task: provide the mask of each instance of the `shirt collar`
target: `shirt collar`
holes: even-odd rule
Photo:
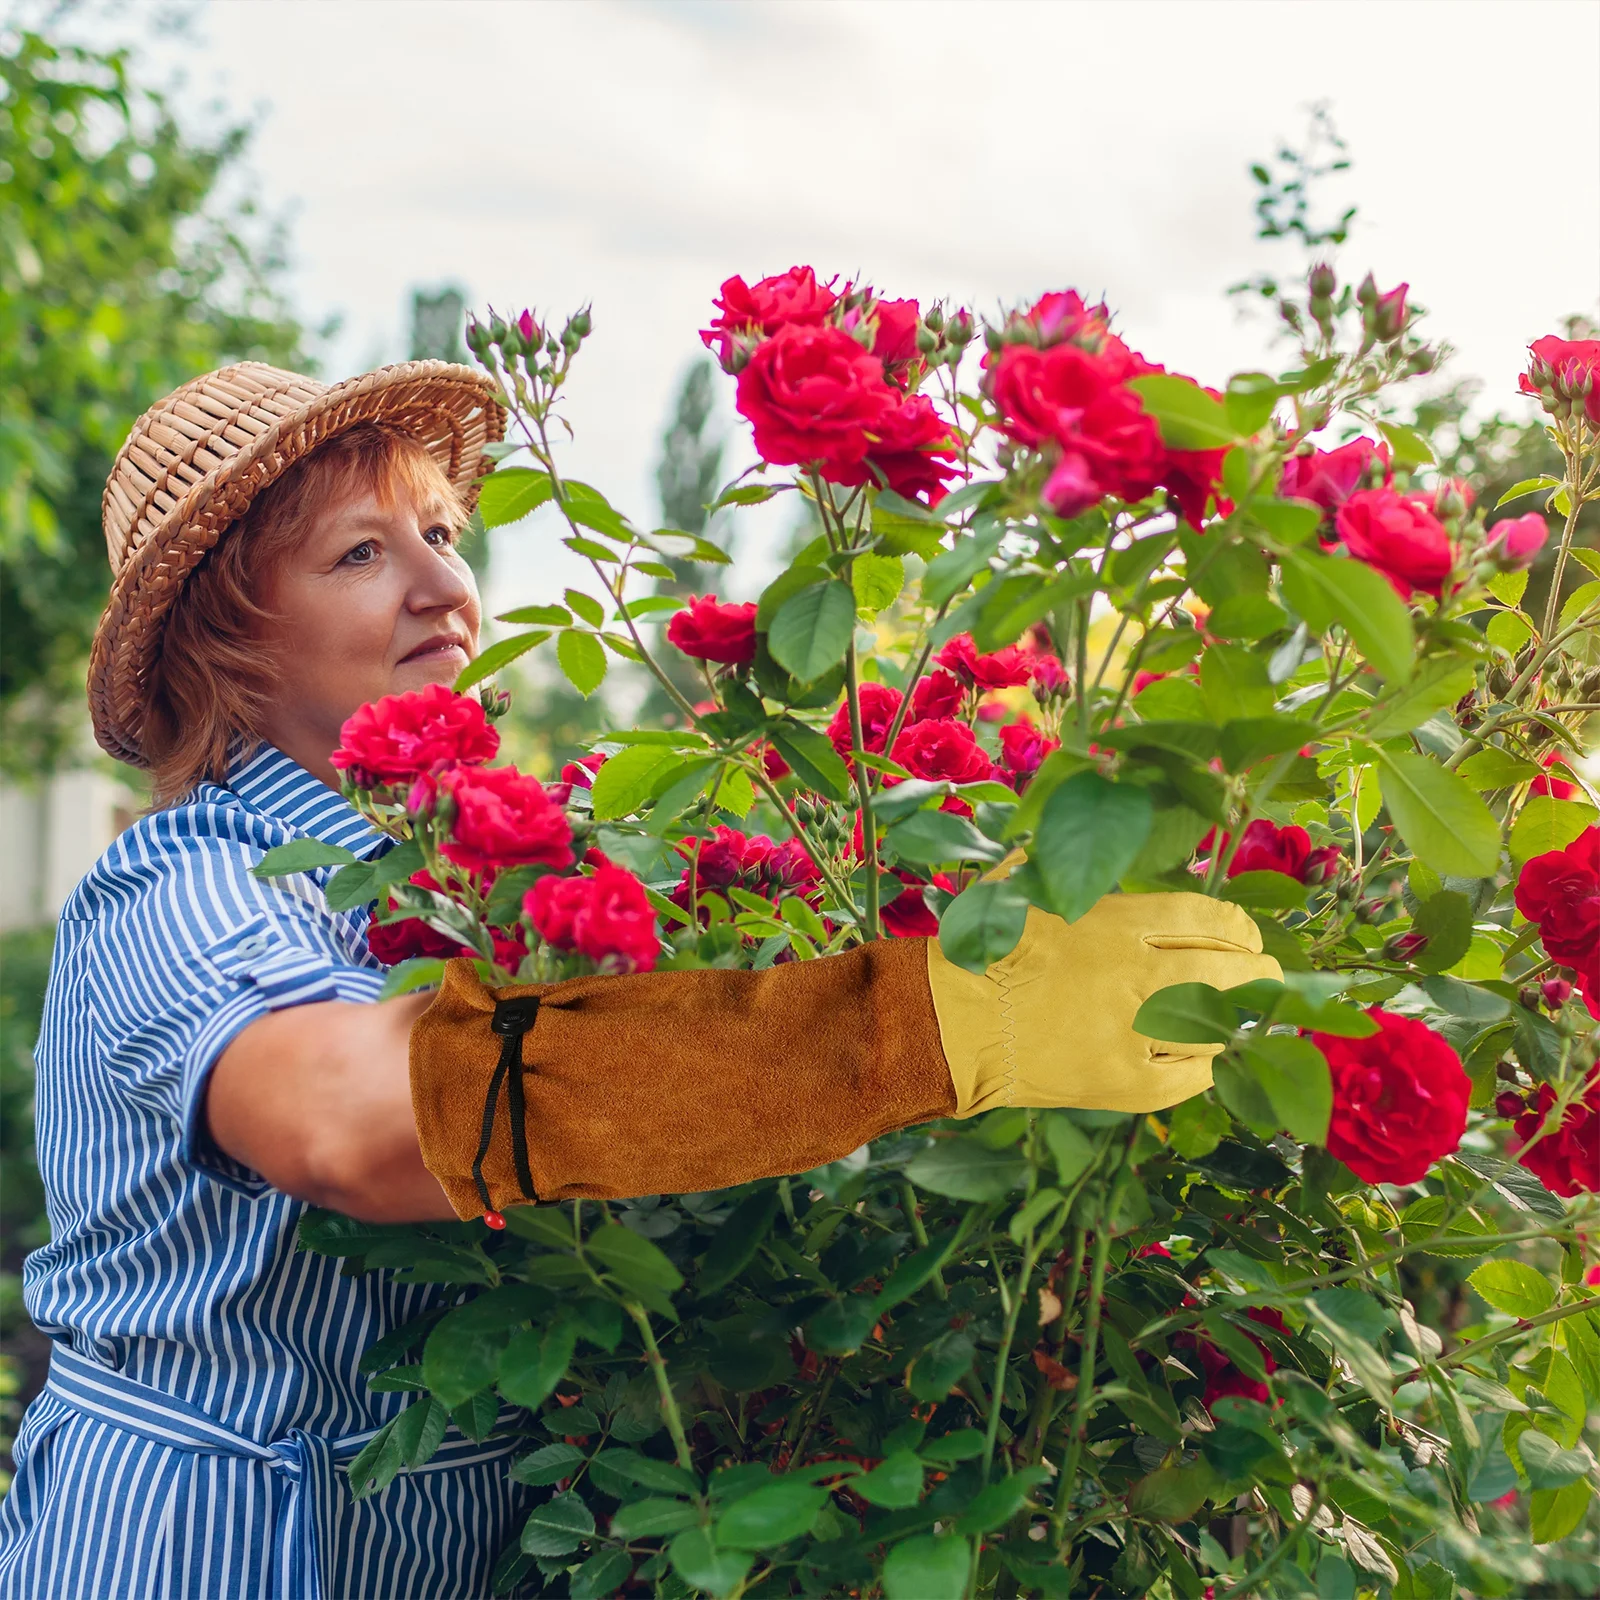
[[[367,858],[391,842],[338,793],[275,747],[263,742],[247,753],[236,753],[229,762],[227,787],[252,808],[318,840],[351,850],[358,858]]]

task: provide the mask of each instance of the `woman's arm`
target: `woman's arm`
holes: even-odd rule
[[[207,1089],[206,1116],[211,1136],[224,1152],[257,1172],[273,1186],[296,1197],[366,1221],[391,1222],[455,1218],[455,1212],[439,1184],[423,1164],[414,1118],[408,1068],[408,1042],[411,1025],[433,998],[425,992],[376,1004],[334,1001],[295,1006],[268,1015],[242,1029],[215,1063]]]

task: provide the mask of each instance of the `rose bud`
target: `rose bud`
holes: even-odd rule
[[[965,310],[955,314],[950,320],[948,330],[949,341],[960,348],[971,342],[974,335],[974,326],[971,318]],[[986,329],[986,339],[990,330]]]
[[[1429,936],[1414,930],[1388,940],[1384,948],[1384,954],[1391,960],[1412,960],[1424,950],[1429,942]]]
[[[926,327],[935,333],[941,332],[944,327],[944,315],[941,307],[937,303],[930,306],[924,314],[923,321]]]
[[[517,329],[529,352],[536,351],[542,338],[541,331],[533,319],[530,310],[525,308],[517,320]]]
[[[1495,1096],[1494,1105],[1497,1115],[1507,1120],[1514,1120],[1523,1114],[1527,1104],[1522,1096],[1510,1091],[1503,1091]]]
[[[1549,529],[1544,517],[1535,511],[1519,517],[1503,519],[1490,527],[1483,554],[1501,571],[1524,570],[1533,564],[1549,537]]]
[[[509,331],[506,323],[498,315],[491,312],[489,331],[490,342],[495,345],[503,345]]]
[[[1573,984],[1568,980],[1560,978],[1550,978],[1545,980],[1541,986],[1541,995],[1546,1006],[1552,1011],[1558,1011],[1567,1003],[1573,992]]]
[[[1372,312],[1374,330],[1381,341],[1390,342],[1399,338],[1406,328],[1409,318],[1407,302],[1408,284],[1402,283],[1392,290],[1378,298]]]
[[[1337,287],[1337,276],[1331,263],[1318,263],[1311,268],[1308,277],[1308,285],[1311,296],[1318,299],[1331,299]]]

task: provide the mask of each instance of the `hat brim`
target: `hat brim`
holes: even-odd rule
[[[159,653],[163,625],[187,577],[262,491],[319,446],[355,425],[378,420],[412,433],[441,465],[469,509],[477,500],[477,481],[491,466],[484,449],[504,436],[505,414],[492,382],[474,369],[440,361],[413,361],[381,369],[334,385],[304,400],[172,498],[172,484],[156,481],[144,459],[132,464],[147,482],[147,504],[158,508],[159,517],[122,564],[94,637],[88,679],[88,697],[96,740],[111,756],[136,766],[148,766],[142,738],[150,677]],[[117,465],[124,473],[140,428],[137,424]],[[114,472],[106,494],[127,499]]]

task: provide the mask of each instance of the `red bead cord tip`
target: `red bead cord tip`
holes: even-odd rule
[[[504,1230],[506,1226],[506,1219],[500,1212],[493,1210],[484,1212],[483,1221],[489,1228],[496,1230]]]

